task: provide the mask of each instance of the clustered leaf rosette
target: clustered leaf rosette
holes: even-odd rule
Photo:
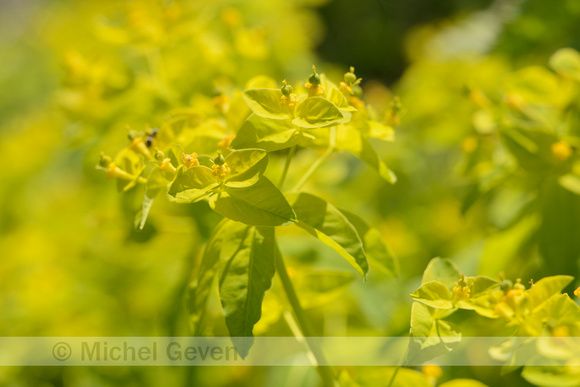
[[[359,85],[361,80],[354,73],[354,68],[345,74],[345,80],[340,87],[333,83],[323,74],[313,73],[306,84],[308,94],[295,94],[293,88],[284,81],[282,88],[259,88],[249,89],[244,92],[244,97],[253,114],[245,121],[231,145],[233,149],[256,148],[264,149],[270,152],[288,148],[298,145],[303,147],[314,148],[331,147],[336,150],[345,150],[351,153],[376,170],[383,178],[392,183],[396,182],[396,177],[379,156],[369,140],[394,141],[394,131],[391,125],[398,124],[402,111],[399,100],[395,98],[388,108],[384,121],[378,120],[375,112],[361,101],[362,90]],[[326,128],[333,128],[333,134]]]
[[[458,325],[446,319],[459,309],[472,310],[483,317],[502,321],[504,326],[511,331],[514,338],[529,337],[573,337],[580,336],[580,306],[565,293],[561,294],[562,290],[572,282],[573,277],[562,275],[543,278],[527,288],[518,280],[514,283],[505,279],[500,281],[484,276],[469,277],[461,274],[457,267],[447,259],[434,258],[424,272],[422,284],[411,296],[415,301],[412,306],[409,357],[413,362],[430,360],[453,350],[458,346],[461,340],[461,331]],[[524,345],[505,342],[500,347],[493,347],[489,355],[495,359],[503,361],[507,358],[512,360],[527,350]],[[545,340],[537,340],[536,353],[549,358],[555,341]],[[563,350],[572,351],[569,341],[561,345]]]
[[[226,217],[249,225],[264,226],[277,226],[286,225],[296,221],[295,213],[281,192],[263,175],[268,163],[268,155],[266,151],[261,149],[233,150],[225,159],[220,153],[213,161],[212,167],[201,165],[188,167],[184,165],[177,168],[175,179],[171,182],[168,192],[170,200],[181,203],[193,203],[201,200],[208,199],[212,209]]]

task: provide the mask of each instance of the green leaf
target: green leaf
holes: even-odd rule
[[[339,124],[344,118],[344,116],[336,106],[327,100],[321,97],[310,97],[299,104],[296,109],[296,118],[292,120],[292,123],[297,126],[309,129],[316,128],[320,128]]]
[[[251,112],[244,100],[243,93],[239,91],[235,91],[234,93],[228,109],[225,115],[227,126],[236,133],[251,113]]]
[[[337,140],[337,148],[347,150],[364,162],[369,166],[377,171],[382,178],[393,184],[396,182],[397,178],[395,174],[391,171],[377,153],[370,142],[356,129],[350,126],[347,125],[341,126]]]
[[[275,271],[274,257],[276,253],[276,245],[273,228],[261,228],[245,226],[245,232],[241,243],[233,255],[222,261],[223,269],[220,278],[219,290],[227,327],[238,352],[244,359],[253,343],[253,327],[260,320],[262,304],[265,292],[270,288]]]
[[[471,281],[470,288],[471,286],[471,292],[470,297],[474,297],[486,292],[490,289],[499,286],[500,282],[492,278],[484,276],[478,276],[474,277],[470,277]]]
[[[225,262],[235,255],[243,241],[247,230],[245,225],[228,220],[222,220],[214,230],[204,251],[201,264],[195,280],[190,286],[187,303],[190,311],[190,321],[192,325],[194,337],[202,335],[202,324],[206,309],[209,297],[213,289],[214,280],[218,273],[220,262]]]
[[[502,127],[501,133],[501,137],[510,152],[516,159],[521,167],[535,174],[549,172],[555,161],[551,149],[551,145],[559,139],[554,134],[535,130],[530,130],[517,127]]]
[[[255,89],[251,89],[244,92],[244,97],[249,107],[256,115],[268,118],[277,119],[286,119],[289,117],[289,113],[288,109],[281,105],[281,101],[282,93],[280,89],[259,88]]]
[[[216,177],[212,175],[212,171],[210,168],[203,166],[195,166],[186,169],[182,166],[177,169],[176,176],[171,184],[168,193],[169,200],[180,203],[192,203],[201,200],[210,194],[211,189],[217,187]]]
[[[357,215],[344,209],[339,209],[347,218],[349,222],[353,225],[363,243],[363,247],[371,266],[379,268],[388,275],[395,277],[399,275],[399,263],[397,259],[388,247],[384,242],[380,234],[376,229],[369,227],[363,219]]]
[[[234,151],[225,158],[226,162],[232,173],[226,177],[225,181],[226,185],[233,186],[238,186],[251,185],[262,175],[266,168],[268,163],[268,155],[266,151],[261,149],[246,149]]]
[[[394,141],[395,137],[395,133],[392,127],[383,124],[379,122],[373,121],[367,121],[367,125],[369,126],[369,131],[368,135],[372,138],[376,138],[385,141]]]
[[[348,287],[354,279],[354,274],[350,271],[328,270],[309,270],[297,272],[293,275],[292,280],[296,289],[303,308],[308,308],[317,307],[335,301]]]
[[[572,48],[562,48],[557,51],[550,57],[549,62],[550,67],[560,74],[567,76],[576,80],[580,82],[580,53]]]
[[[577,195],[580,195],[580,177],[577,176],[573,174],[567,174],[562,176],[558,179],[558,183],[563,187],[569,191]]]
[[[260,148],[270,152],[291,147],[296,144],[296,129],[291,123],[290,119],[274,119],[266,118],[253,114],[245,121],[231,144],[232,149]]]
[[[450,309],[454,308],[453,301],[452,303],[453,296],[450,290],[443,283],[436,281],[432,281],[423,284],[411,295],[414,299],[434,308],[443,309]]]
[[[280,191],[265,177],[261,176],[255,184],[247,187],[231,187],[225,186],[225,190],[215,195],[210,198],[210,207],[223,216],[249,225],[262,226],[278,226],[285,225],[296,221],[296,216],[290,205]]]
[[[332,87],[328,93],[328,101],[335,105],[337,107],[341,110],[346,111],[356,111],[358,110],[353,107],[348,105],[348,103],[344,95],[335,87]]]
[[[461,273],[455,264],[450,260],[437,257],[431,260],[424,272],[422,280],[422,285],[428,282],[437,281],[443,284],[450,289],[454,287],[456,282],[461,278]]]
[[[368,272],[368,264],[362,241],[354,227],[343,213],[323,199],[307,193],[289,194],[289,199],[296,213],[298,221],[296,224],[324,243],[331,247],[350,263],[364,278]]]
[[[567,273],[576,273],[578,269],[577,261],[580,254],[580,239],[578,231],[580,227],[580,197],[566,189],[562,188],[556,181],[546,179],[541,188],[539,197],[541,220],[538,230],[536,240],[541,255],[546,263],[544,275]]]
[[[530,365],[526,365],[523,369],[521,375],[528,382],[538,386],[542,386],[551,387],[555,386],[562,387],[572,386],[576,387],[580,385],[578,374],[572,368],[564,366],[547,366],[542,364],[542,358],[536,358],[532,360]],[[534,364],[535,361],[538,364]]]
[[[545,312],[548,317],[548,319],[554,326],[579,324],[580,320],[580,306],[568,296],[565,292],[564,294],[557,294],[553,296],[544,304]]]
[[[560,293],[567,285],[571,283],[574,277],[565,275],[557,275],[559,276],[554,276],[542,278],[526,291],[529,301],[529,307],[531,311],[542,307],[549,298]]]
[[[412,304],[411,319],[411,327],[410,334],[412,339],[409,345],[408,361],[414,364],[425,362],[437,357],[448,353],[457,347],[461,340],[461,334],[458,327],[454,324],[443,320],[434,318],[435,310],[422,304],[416,302]]]
[[[138,230],[142,230],[144,227],[155,198],[164,190],[166,189],[167,183],[165,179],[161,174],[158,168],[155,168],[149,175],[147,179],[147,185],[142,204],[141,210],[137,214],[135,221],[135,226]]]

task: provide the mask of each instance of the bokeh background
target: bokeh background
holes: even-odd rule
[[[363,284],[337,256],[301,234],[281,237],[295,280],[320,335],[407,335],[412,292],[429,260],[437,256],[452,258],[465,273],[528,279],[554,274],[578,275],[580,250],[580,196],[554,182],[564,174],[578,172],[571,155],[570,164],[527,164],[500,146],[493,135],[495,118],[481,112],[474,90],[501,104],[515,93],[530,102],[558,110],[563,87],[547,67],[551,54],[563,47],[580,48],[580,1],[562,0],[556,4],[543,0],[450,1],[326,0],[232,0],[160,1],[4,0],[0,2],[0,282],[0,336],[168,336],[189,335],[186,299],[187,287],[208,234],[219,219],[205,204],[185,205],[156,202],[144,231],[134,231],[131,207],[136,194],[120,195],[95,167],[100,150],[112,155],[127,144],[127,129],[159,126],[173,108],[206,106],[216,93],[229,93],[259,74],[296,83],[306,80],[312,64],[338,81],[351,65],[362,78],[366,100],[381,112],[394,95],[400,96],[405,109],[393,144],[378,144],[381,156],[400,179],[393,186],[349,157],[335,157],[322,168],[307,188],[332,198],[333,202],[361,214],[377,227],[401,262],[401,275],[396,280],[373,275]],[[106,368],[11,368],[0,368],[1,386],[162,386],[316,386],[319,380],[314,368]],[[290,335],[278,298],[284,297],[276,282],[265,300],[263,321],[256,327],[256,335]],[[462,377],[476,378],[489,385],[529,385],[516,373],[504,375],[497,369],[445,368],[441,381]],[[553,137],[573,144],[579,121],[575,115],[563,120],[551,110],[547,118],[568,123],[571,129],[556,130]],[[214,323],[206,334],[227,335],[217,298],[212,301]],[[485,326],[477,319],[471,323],[474,333],[485,334]],[[317,279],[322,271],[333,280],[322,289]],[[351,374],[375,372],[380,381],[381,369],[350,370]],[[309,162],[298,157],[296,169]]]

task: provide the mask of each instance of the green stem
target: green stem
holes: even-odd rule
[[[407,362],[408,361],[404,360],[407,355],[407,352],[409,351],[405,351],[402,355],[398,365],[397,365],[389,382],[387,387],[392,387],[393,384],[399,371],[401,368],[406,366]]]
[[[334,127],[330,129],[330,141],[329,146],[324,154],[313,163],[309,169],[303,176],[300,181],[296,184],[292,191],[297,192],[301,189],[310,178],[315,171],[319,168],[321,164],[325,161],[331,156],[335,149],[336,137],[336,128]]]
[[[278,184],[278,188],[282,191],[283,187],[289,168],[292,159],[296,151],[297,146],[295,145],[291,147],[285,162],[284,168],[282,174],[282,175]]]
[[[317,362],[317,370],[322,380],[325,387],[336,387],[334,372],[330,366],[324,366],[320,364],[327,364],[325,357],[318,343],[314,340],[315,334],[310,322],[301,306],[294,288],[289,276],[279,248],[276,253],[276,271],[281,281],[289,302],[295,315],[300,328],[309,347]]]

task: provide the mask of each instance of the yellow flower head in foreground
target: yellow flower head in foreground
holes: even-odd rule
[[[470,296],[470,292],[471,290],[464,275],[462,275],[461,280],[457,281],[453,289],[454,294],[459,298],[469,298]]]
[[[189,154],[185,154],[182,156],[184,164],[184,166],[189,168],[190,167],[199,165],[198,156],[196,152]]]

